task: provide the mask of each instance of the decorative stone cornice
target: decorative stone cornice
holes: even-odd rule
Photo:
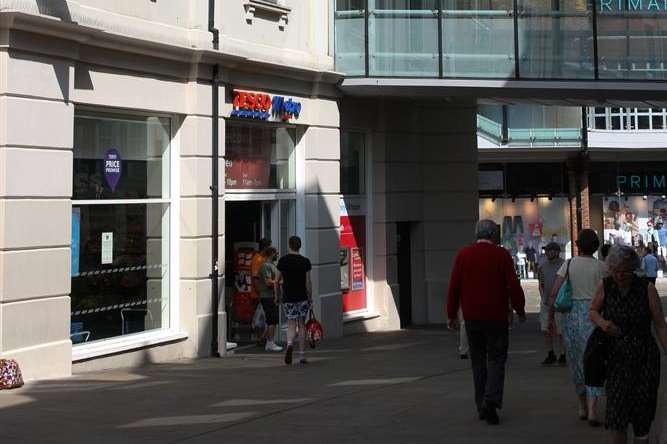
[[[326,64],[315,59],[310,61],[301,56],[287,52],[288,57],[296,60],[303,59],[304,64],[296,63],[286,63],[278,58],[269,57],[264,61],[260,55],[250,57],[244,56],[242,51],[235,51],[236,44],[227,45],[223,40],[220,50],[213,50],[209,33],[198,29],[188,29],[159,24],[155,24],[152,30],[138,31],[134,29],[137,25],[121,24],[115,22],[120,16],[104,18],[110,22],[82,14],[75,6],[75,2],[66,2],[72,9],[50,9],[48,15],[37,9],[34,1],[20,0],[0,0],[0,30],[21,31],[68,41],[92,47],[97,47],[155,58],[171,60],[186,63],[219,64],[238,70],[269,73],[275,76],[310,82],[336,84],[341,81],[343,75],[319,66]],[[63,53],[53,54],[61,57],[77,59],[76,48],[69,48],[67,54]],[[10,40],[4,41],[10,34],[0,32],[0,46],[11,46]],[[31,48],[20,48],[26,50]]]
[[[263,0],[248,0],[244,5],[246,13],[246,19],[247,23],[252,24],[256,11],[260,10],[265,13],[275,15],[278,19],[278,27],[282,30],[286,29],[288,22],[288,16],[291,12],[291,8],[283,5]]]

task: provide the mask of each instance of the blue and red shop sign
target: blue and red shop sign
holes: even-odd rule
[[[266,120],[273,118],[283,121],[288,121],[293,118],[298,118],[302,108],[301,102],[292,101],[292,98],[285,99],[285,97],[274,95],[273,97],[267,94],[242,91],[234,91],[232,117],[236,117]]]

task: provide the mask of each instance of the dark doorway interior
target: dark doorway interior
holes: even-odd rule
[[[242,300],[246,301],[248,297],[238,298],[236,294],[240,288],[238,283],[248,283],[244,276],[249,275],[249,270],[240,270],[235,267],[235,243],[251,243],[258,242],[261,236],[262,208],[262,201],[232,202],[225,203],[225,300],[228,314],[228,337],[233,342],[242,344],[251,343],[253,339],[253,332],[247,319],[238,317],[237,313],[242,313],[252,312],[252,308],[245,303],[241,304]],[[251,262],[247,261],[248,268]],[[242,306],[248,308],[242,310]],[[234,307],[235,303],[239,307]]]
[[[401,328],[406,328],[412,324],[412,298],[411,237],[412,224],[409,222],[399,222],[397,225],[397,245],[398,267],[399,301],[399,306],[400,324]]]

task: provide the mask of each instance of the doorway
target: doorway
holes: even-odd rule
[[[412,223],[408,222],[397,222],[397,251],[399,295],[399,305],[400,327],[405,328],[409,327],[412,323],[412,281],[411,252],[411,239]]]
[[[228,337],[234,342],[245,344],[253,342],[257,339],[251,327],[252,317],[257,306],[252,291],[251,262],[259,247],[260,238],[270,239],[280,255],[287,254],[287,239],[296,233],[296,202],[290,198],[283,200],[261,200],[227,201],[225,205],[225,302],[228,315]],[[279,328],[279,336],[284,336]]]

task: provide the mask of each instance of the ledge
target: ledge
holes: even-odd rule
[[[291,13],[291,8],[275,3],[262,0],[249,0],[244,3],[244,7],[246,11],[246,19],[247,23],[252,24],[256,11],[259,10],[265,13],[274,15],[278,17],[278,28],[285,31],[288,21],[288,14]]]
[[[375,319],[381,316],[379,313],[366,311],[360,312],[354,312],[347,314],[343,314],[343,322],[348,323],[360,321],[365,321]]]
[[[157,331],[125,336],[86,344],[76,345],[72,346],[72,361],[77,362],[105,356],[139,349],[159,344],[180,341],[188,338],[187,332],[166,330],[164,331]]]

